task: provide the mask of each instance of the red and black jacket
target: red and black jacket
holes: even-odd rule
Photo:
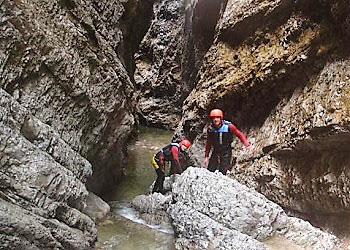
[[[242,132],[235,127],[231,122],[223,120],[222,125],[218,128],[216,128],[212,126],[209,127],[207,131],[207,138],[205,150],[205,157],[208,157],[211,149],[212,147],[214,151],[219,152],[224,150],[228,150],[231,148],[231,144],[233,141],[234,135],[240,139],[242,143],[246,146],[250,146],[248,141]]]
[[[180,173],[182,172],[181,167],[179,160],[180,146],[178,143],[170,143],[170,144],[161,149],[156,155],[155,157],[159,162],[160,164],[164,166],[165,162],[166,161],[170,161],[172,165],[172,169],[173,173]]]

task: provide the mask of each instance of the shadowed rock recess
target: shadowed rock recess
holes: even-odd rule
[[[203,56],[209,48],[214,38],[215,27],[219,18],[220,12],[224,5],[224,0],[211,1],[207,0],[163,0],[154,2],[153,9],[153,18],[149,29],[142,41],[140,47],[135,56],[136,69],[134,75],[135,85],[140,97],[138,102],[140,122],[150,125],[174,129],[182,117],[182,108],[183,102],[195,85],[197,72],[201,65]]]
[[[101,218],[108,208],[94,193],[101,195],[110,190],[120,179],[126,154],[126,144],[139,122],[155,126],[175,129],[175,137],[186,136],[194,142],[190,154],[195,166],[199,166],[203,160],[206,123],[209,110],[214,107],[223,109],[226,120],[232,120],[256,147],[253,155],[244,155],[241,144],[237,139],[233,144],[236,163],[230,176],[260,192],[287,211],[307,219],[315,225],[332,230],[339,235],[349,235],[350,216],[350,160],[349,156],[350,128],[350,53],[348,47],[350,36],[350,6],[347,0],[192,0],[31,0],[0,0],[0,243],[0,249],[92,249],[97,239],[95,219]],[[219,238],[227,235],[254,242],[234,231],[225,223],[219,226],[223,231]],[[214,215],[202,211],[193,215],[198,219],[218,222]],[[177,241],[180,248],[193,244],[186,239]],[[189,234],[201,231],[203,224],[198,223]],[[188,227],[173,218],[176,228]],[[86,203],[95,204],[99,211],[86,207]]]

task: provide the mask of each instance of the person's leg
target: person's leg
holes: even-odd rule
[[[209,171],[214,172],[218,167],[218,154],[216,152],[212,152],[211,156],[209,160],[208,169]]]
[[[157,178],[154,185],[152,192],[154,193],[155,192],[163,193],[164,192],[163,188],[163,184],[165,179],[165,175],[161,168],[158,168],[157,170],[156,168]]]
[[[165,178],[165,173],[164,160],[162,159],[162,155],[157,155],[152,158],[151,162],[157,174],[157,178],[154,185],[152,192],[152,193],[157,192],[163,193],[163,185]]]
[[[221,156],[220,169],[219,167],[220,172],[226,175],[227,171],[232,169],[231,162],[232,153],[231,149],[229,149],[222,152]]]

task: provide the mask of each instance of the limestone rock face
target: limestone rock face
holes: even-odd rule
[[[2,89],[0,89],[0,151],[1,155],[0,162],[0,183],[1,188],[0,197],[0,236],[2,249],[89,249],[93,247],[97,237],[96,227],[92,219],[86,215],[82,211],[86,205],[85,200],[88,194],[85,185],[86,179],[92,174],[92,167],[90,163],[76,152],[64,141],[60,137],[58,133],[35,117],[27,110]]]
[[[236,162],[231,174],[241,182],[255,188],[285,207],[305,215],[316,213],[341,218],[348,217],[350,210],[348,196],[350,182],[347,177],[349,132],[349,108],[347,100],[350,79],[348,74],[349,70],[348,31],[348,4],[343,1],[291,1],[287,0],[265,1],[232,1],[228,0],[216,25],[213,43],[205,54],[197,75],[195,86],[183,104],[183,116],[177,129],[177,134],[186,133],[194,142],[191,152],[197,167],[203,162],[205,133],[208,121],[207,116],[211,108],[221,108],[225,114],[224,118],[233,122],[248,138],[256,147],[253,155],[247,156],[240,141],[235,139],[233,145]],[[312,222],[322,224],[322,218]]]
[[[86,215],[87,184],[91,190],[98,194],[109,189],[120,177],[125,153],[125,143],[137,122],[135,115],[136,98],[133,85],[128,74],[130,67],[125,61],[129,59],[128,54],[135,49],[123,44],[123,31],[131,20],[137,20],[137,11],[146,1],[121,1],[59,0],[9,1],[5,0],[0,2],[0,160],[0,235],[1,249],[92,249],[97,239],[97,235],[94,221]],[[138,42],[126,35],[129,41]],[[130,11],[129,15],[123,15],[126,11]]]
[[[254,190],[242,185],[218,172],[212,173],[204,169],[190,167],[176,179],[172,186],[172,192],[165,197],[160,194],[144,195],[136,197],[133,203],[140,213],[155,217],[160,215],[164,216],[165,211],[171,219],[177,237],[176,242],[177,249],[269,249],[267,240],[274,237],[278,237],[284,241],[288,241],[297,249],[336,249],[340,246],[337,237],[313,227],[310,223],[296,218],[287,216],[282,208]]]
[[[118,25],[124,10],[121,1],[52,1],[39,0],[35,1],[5,1],[1,4],[2,14],[0,53],[1,70],[0,75],[0,85],[36,117],[56,130],[64,141],[68,143],[72,148],[92,163],[95,172],[89,183],[89,187],[98,194],[107,187],[101,184],[109,185],[121,174],[121,165],[124,155],[123,148],[126,140],[136,121],[133,115],[135,98],[133,94],[133,86],[125,69],[118,57],[117,50],[121,47],[122,33]],[[103,182],[97,180],[104,178]]]
[[[234,170],[234,175],[246,183],[255,183],[252,185],[272,199],[281,202],[287,206],[302,213],[311,214],[320,213],[324,216],[328,213],[340,216],[337,221],[344,227],[340,230],[348,230],[344,221],[349,211],[349,193],[348,171],[349,159],[347,146],[349,142],[349,123],[347,98],[350,78],[349,73],[349,60],[334,62],[325,66],[320,75],[313,84],[296,91],[288,100],[281,103],[266,121],[256,136],[256,144],[264,154],[251,161],[243,162]],[[332,222],[336,224],[337,219],[333,217]]]
[[[196,87],[185,101],[183,124],[195,124],[194,128],[190,127],[195,137],[202,132],[210,108],[221,107],[225,112],[225,118],[234,121],[241,128],[260,125],[270,113],[272,108],[276,106],[281,96],[287,95],[306,80],[307,76],[300,75],[301,65],[305,67],[310,63],[313,65],[321,55],[327,52],[332,44],[326,39],[329,34],[327,28],[314,21],[311,10],[300,10],[296,12],[291,12],[295,8],[304,6],[294,6],[291,1],[264,1],[266,6],[261,6],[255,1],[249,1],[256,7],[249,11],[237,9],[236,2],[246,3],[247,1],[228,1],[222,20],[219,21],[217,38],[205,56],[203,64],[198,75],[199,80]],[[259,19],[251,27],[249,21],[255,18]],[[311,49],[312,45],[320,49],[319,53],[316,49]],[[203,118],[199,123],[198,117]],[[243,26],[240,30],[237,26]]]
[[[182,51],[186,49],[186,45],[182,40],[184,35],[185,17],[184,1],[157,1],[153,7],[154,16],[150,28],[141,42],[139,50],[135,56],[136,69],[134,77],[137,88],[140,92],[140,99],[138,104],[141,116],[147,123],[159,126],[163,124],[168,127],[174,127],[180,119],[181,115],[181,103],[186,96],[182,92],[190,92],[182,82]]]

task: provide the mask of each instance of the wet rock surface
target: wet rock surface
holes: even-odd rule
[[[172,202],[172,195],[163,195],[159,193],[155,193],[148,195],[140,195],[135,197],[131,203],[133,207],[137,209],[140,214],[140,217],[145,220],[149,224],[156,225],[160,225],[164,224],[165,225],[170,223],[170,220],[166,212],[168,208]]]
[[[86,205],[83,211],[86,214],[96,222],[101,219],[106,217],[110,211],[111,210],[109,205],[103,200],[92,192],[89,192],[89,193],[86,199]]]
[[[171,219],[177,237],[176,244],[177,249],[270,249],[264,242],[273,237],[281,237],[291,242],[302,249],[337,249],[340,243],[337,237],[313,227],[310,223],[297,218],[287,216],[282,208],[254,190],[240,184],[236,181],[217,172],[213,174],[205,169],[189,167],[172,185],[172,192],[164,196],[160,194],[142,195],[135,198],[132,204],[142,213],[147,213],[149,217],[167,214]]]

